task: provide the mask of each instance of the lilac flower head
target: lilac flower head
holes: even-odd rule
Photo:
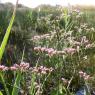
[[[10,67],[10,70],[14,71],[18,70],[23,71],[27,70],[29,67],[29,63],[22,62],[18,65],[19,64],[14,64],[14,65]]]
[[[15,71],[19,69],[14,66],[12,66],[11,65],[10,70]]]
[[[43,47],[41,49],[42,52],[46,51],[46,49],[47,48]]]
[[[29,68],[29,63],[21,62],[20,64],[20,68],[23,70],[25,70]]]
[[[33,40],[37,40],[40,39],[40,36],[35,36],[34,35]]]
[[[49,56],[54,56],[52,55],[56,54],[56,50],[55,50],[52,48],[47,48],[46,51],[47,52]]]
[[[87,49],[92,47],[92,44],[88,44],[88,46],[87,44],[85,48]]]
[[[52,48],[48,48],[45,50],[49,53],[54,51],[54,49]]]
[[[89,80],[90,79],[90,75],[86,75],[84,78],[84,80]]]
[[[86,73],[82,71],[79,71],[79,73],[80,77],[84,79],[86,81],[90,79],[90,75],[89,75]]]
[[[41,74],[45,74],[49,73],[53,71],[53,70],[52,66],[51,68],[43,67],[45,66],[41,66],[39,67],[34,67],[32,68],[32,72],[39,74],[37,75]]]
[[[87,36],[83,36],[81,40],[81,43],[85,45],[87,45],[89,42],[87,38],[85,37]]]
[[[73,54],[77,51],[76,50],[75,48],[67,48],[63,50],[68,54]]]
[[[0,70],[3,71],[7,71],[8,69],[9,68],[3,65],[0,65]]]
[[[81,45],[81,43],[77,41],[76,42],[75,40],[74,45],[79,46]]]
[[[41,47],[39,45],[38,47],[34,47],[35,52],[36,51],[40,51],[41,49]]]
[[[66,86],[68,84],[68,80],[64,78],[61,78],[61,79]]]
[[[19,65],[17,64],[15,64],[12,66],[19,69]]]
[[[40,40],[45,38],[47,38],[45,39],[50,38],[50,34],[46,34],[42,35],[38,36],[40,35],[36,36],[35,36],[31,39],[34,40]]]

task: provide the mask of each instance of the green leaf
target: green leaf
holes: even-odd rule
[[[9,25],[7,29],[4,37],[0,47],[0,61],[1,61],[3,54],[5,50],[5,48],[7,44],[8,40],[11,30],[15,17],[16,12],[16,8],[15,6],[13,13],[13,14],[10,21]],[[16,7],[18,3],[18,0],[17,1]]]
[[[0,95],[4,95],[3,94],[0,90]]]

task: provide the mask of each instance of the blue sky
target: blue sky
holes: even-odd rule
[[[71,5],[79,4],[84,5],[95,5],[95,0],[19,0],[19,3],[23,4],[29,7],[35,7],[41,4],[46,4],[57,5],[55,4],[60,5],[68,5],[69,2]],[[16,0],[0,0],[2,2],[11,2],[15,4]]]

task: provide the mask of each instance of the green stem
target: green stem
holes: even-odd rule
[[[0,73],[0,75],[2,82],[3,83],[6,94],[6,95],[10,95],[9,92],[9,91],[7,87],[4,79],[2,73]]]
[[[18,70],[17,75],[14,86],[13,87],[12,95],[18,95],[19,91],[19,89],[21,78],[21,74],[23,74],[19,71]]]
[[[36,77],[34,72],[32,75],[31,84],[30,95],[35,95],[35,89],[34,91],[35,87],[35,84],[34,84]]]
[[[43,91],[43,87],[46,81],[50,75],[51,74],[50,72],[44,80],[41,88],[42,88],[42,93]]]

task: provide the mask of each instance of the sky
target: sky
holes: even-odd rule
[[[68,3],[72,5],[78,4],[83,5],[95,5],[95,0],[19,0],[19,4],[20,3],[26,6],[34,8],[35,7],[41,4],[47,4],[56,5],[60,5],[65,6],[63,5],[68,5]],[[14,5],[16,1],[17,0],[0,0],[2,3],[9,2],[13,3]]]

